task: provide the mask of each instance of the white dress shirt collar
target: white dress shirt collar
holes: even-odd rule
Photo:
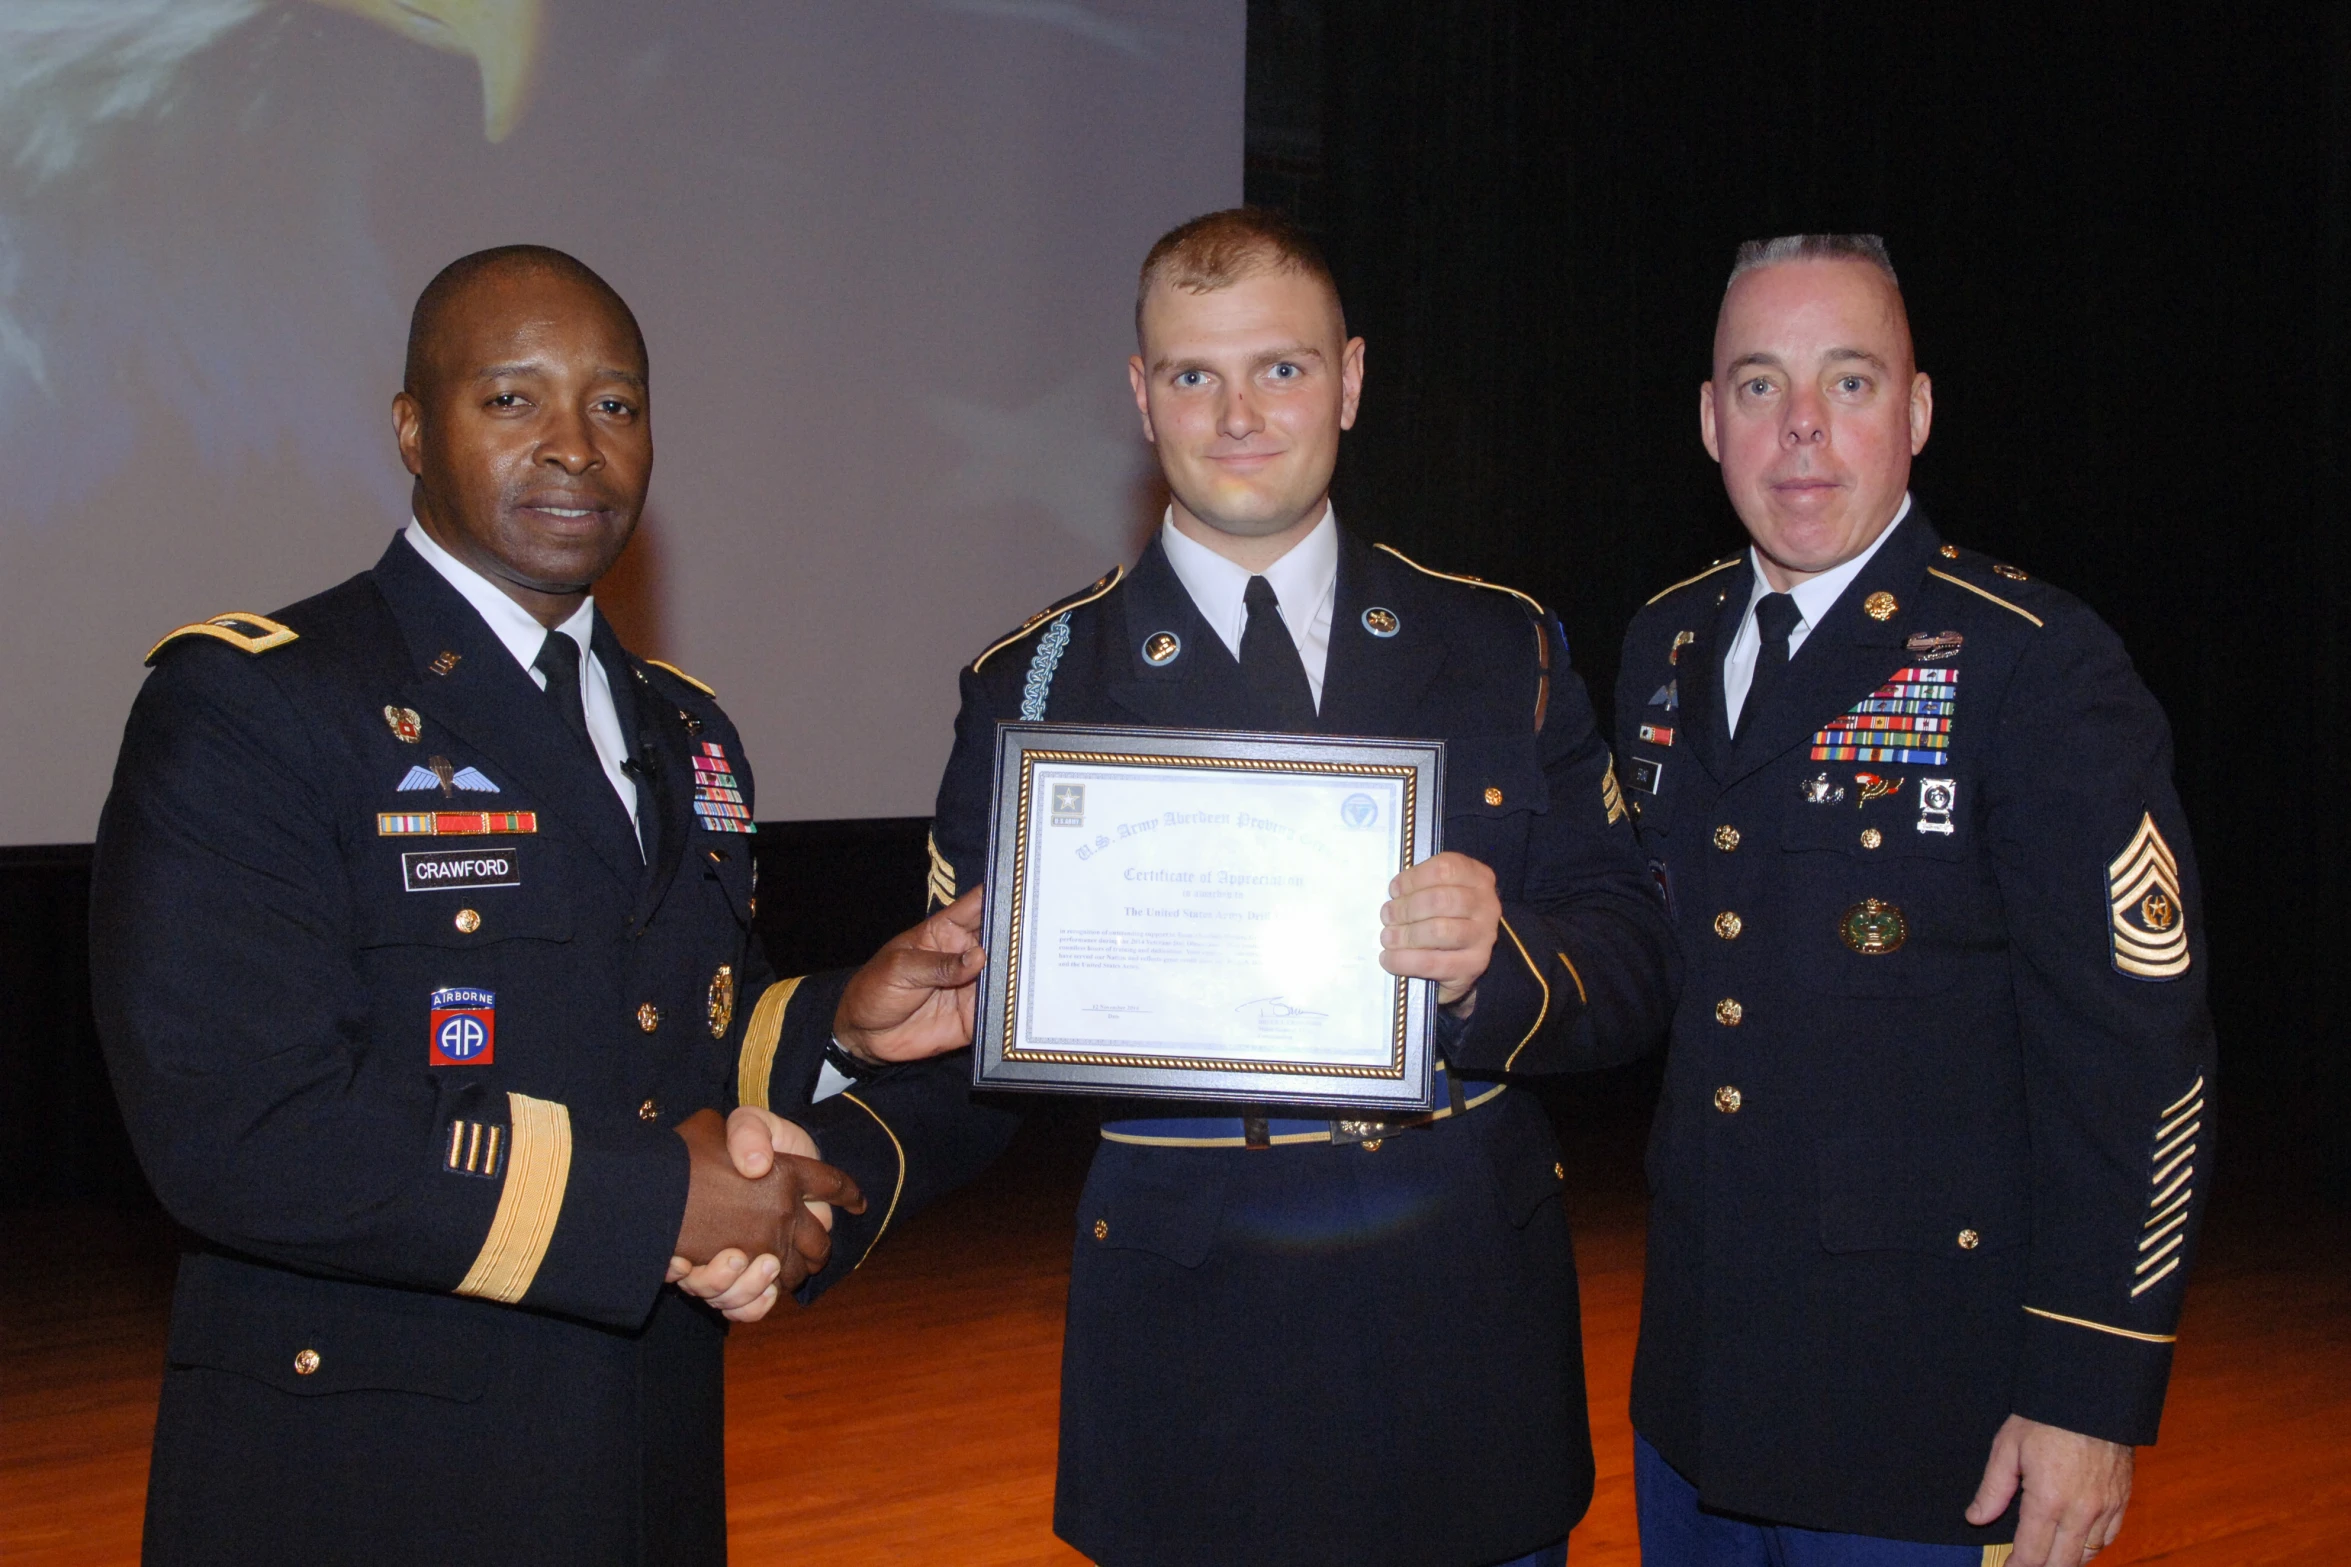
[[[1273,588],[1284,624],[1297,647],[1318,709],[1327,663],[1339,552],[1334,509],[1327,502],[1323,517],[1309,533],[1262,573]],[[1202,616],[1236,660],[1247,621],[1246,591],[1252,572],[1178,530],[1172,521],[1172,505],[1163,520],[1161,539],[1168,561]]]
[[[1850,585],[1905,520],[1912,506],[1907,491],[1894,517],[1864,551],[1840,565],[1788,590],[1800,616],[1787,641],[1790,659]],[[1723,662],[1723,684],[1728,724],[1734,735],[1761,648],[1754,607],[1772,590],[1764,577],[1759,551],[1750,546],[1752,588],[1747,608]]]
[[[494,583],[446,550],[414,518],[402,534],[413,549],[473,607],[537,687],[546,690],[546,677],[534,663],[549,630]],[[607,674],[592,648],[595,608],[592,594],[556,630],[574,639],[580,650],[583,709],[599,763],[634,823],[638,813],[637,787],[621,766],[630,753],[621,729]]]

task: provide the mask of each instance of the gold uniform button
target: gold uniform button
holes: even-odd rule
[[[305,1348],[297,1353],[292,1362],[296,1375],[307,1376],[314,1374],[322,1364],[320,1355],[313,1349]]]
[[[1736,850],[1741,840],[1741,835],[1735,827],[1725,824],[1718,827],[1714,832],[1713,841],[1718,850],[1728,852]]]
[[[1106,1240],[1109,1232],[1109,1226],[1107,1220],[1097,1218],[1092,1227],[1092,1233],[1097,1241]]]
[[[1487,786],[1483,793],[1484,802],[1490,807],[1498,807],[1503,804],[1504,798],[1503,792],[1499,787]]]
[[[1743,921],[1739,915],[1730,911],[1725,911],[1714,917],[1713,928],[1718,937],[1727,941],[1737,939],[1743,930]]]
[[[662,1015],[660,1009],[653,1003],[647,1002],[642,1004],[636,1009],[635,1018],[642,1032],[649,1034],[655,1032],[660,1023]]]
[[[1964,1250],[1973,1250],[1979,1246],[1981,1238],[1978,1232],[1971,1228],[1961,1230],[1956,1238],[1958,1246]]]
[[[1947,543],[1940,547],[1939,553],[1946,559],[1957,559],[1960,553],[1955,545]]]
[[[478,931],[482,922],[480,914],[472,908],[462,908],[455,914],[453,923],[459,932],[470,935]]]
[[[1740,1002],[1732,998],[1725,998],[1717,1002],[1714,1010],[1718,1023],[1727,1027],[1738,1027],[1743,1020],[1744,1008]]]
[[[1714,1107],[1720,1112],[1726,1114],[1736,1114],[1741,1108],[1743,1097],[1739,1089],[1733,1086],[1726,1085],[1716,1088],[1713,1097]]]
[[[1880,830],[1874,827],[1870,827],[1863,830],[1860,836],[1861,845],[1866,849],[1874,850],[1880,847],[1883,841],[1883,836]]]
[[[659,1114],[658,1104],[654,1098],[649,1097],[640,1104],[637,1111],[638,1117],[641,1121],[650,1123],[656,1120]]]
[[[1863,609],[1869,617],[1881,623],[1891,619],[1899,610],[1898,600],[1891,593],[1880,591],[1871,594],[1864,600]]]
[[[1564,1180],[1564,1166],[1562,1162],[1555,1162],[1554,1167],[1554,1173],[1555,1179]]]

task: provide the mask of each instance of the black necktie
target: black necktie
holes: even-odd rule
[[[1786,674],[1790,656],[1789,637],[1801,617],[1792,596],[1781,591],[1764,595],[1754,610],[1761,641],[1752,679],[1742,707],[1739,728],[1750,730]]]
[[[1276,730],[1297,732],[1312,731],[1316,715],[1312,692],[1293,638],[1281,618],[1277,598],[1270,582],[1263,576],[1251,576],[1244,593],[1248,616],[1241,641],[1239,661],[1244,680],[1255,698],[1261,721]]]
[[[570,636],[558,630],[548,632],[532,664],[546,676],[546,694],[565,726],[594,754],[595,748],[588,732],[581,687],[580,656],[578,645]]]

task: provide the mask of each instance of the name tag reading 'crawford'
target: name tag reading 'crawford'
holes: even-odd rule
[[[401,855],[404,887],[408,893],[520,886],[519,852],[513,845],[500,847],[406,852]]]
[[[1052,725],[1006,725],[1000,732],[997,812],[991,849],[985,1011],[974,1081],[987,1085],[1163,1097],[1426,1108],[1431,1085],[1427,1040],[1430,987],[1381,968],[1380,911],[1396,873],[1436,851],[1441,745],[1172,730],[1080,730]]]

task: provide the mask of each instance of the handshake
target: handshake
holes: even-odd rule
[[[863,1214],[866,1200],[848,1174],[821,1161],[816,1143],[802,1127],[761,1107],[740,1106],[723,1120],[715,1110],[703,1109],[674,1127],[689,1151],[689,1198],[666,1280],[737,1322],[757,1321],[826,1264],[835,1206]],[[914,1062],[962,1048],[971,1041],[977,980],[981,972],[980,891],[976,888],[884,946],[853,977],[834,1016],[833,1038],[851,1057],[876,1067]]]

